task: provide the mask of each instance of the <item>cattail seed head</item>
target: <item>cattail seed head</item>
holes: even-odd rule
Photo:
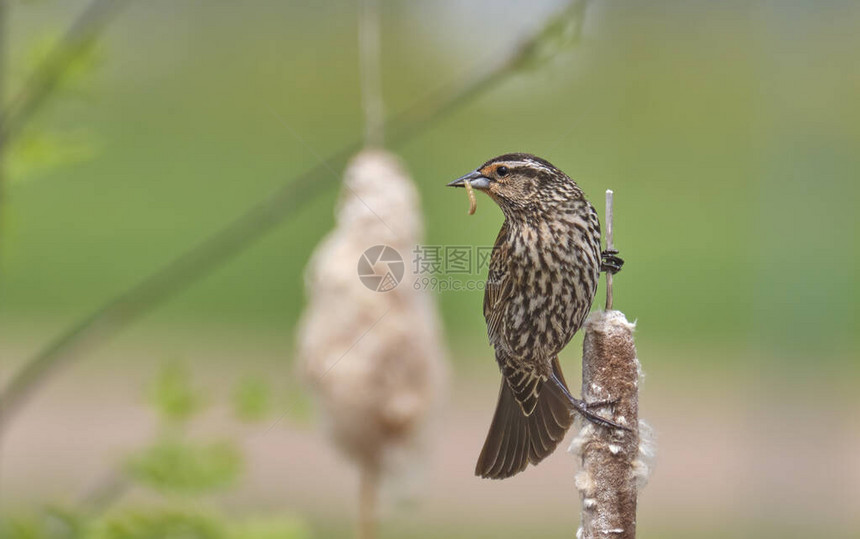
[[[424,426],[437,403],[445,371],[436,306],[426,292],[417,290],[406,279],[384,293],[373,289],[360,279],[357,265],[367,250],[385,245],[387,253],[399,254],[404,265],[421,238],[421,216],[417,193],[411,180],[396,157],[380,150],[367,150],[354,157],[345,173],[344,187],[336,214],[336,227],[319,245],[308,266],[306,275],[307,305],[298,333],[298,355],[302,374],[314,391],[327,429],[337,447],[359,466],[376,470],[389,470],[400,457],[422,446]]]

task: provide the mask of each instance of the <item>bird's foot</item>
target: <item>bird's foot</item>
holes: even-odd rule
[[[601,405],[613,404],[617,401],[597,401],[589,404],[582,400],[576,398],[571,395],[566,385],[560,381],[556,375],[552,373],[551,378],[554,381],[571,404],[573,408],[592,423],[606,427],[619,429],[627,431],[634,430],[628,426],[622,425],[612,420],[601,416],[589,409]]]
[[[633,431],[629,426],[622,425],[612,420],[599,415],[590,409],[613,404],[618,401],[598,401],[590,403],[574,398],[570,398],[575,409],[585,418],[595,424],[606,427],[619,429],[627,431]]]
[[[601,272],[605,272],[613,275],[621,270],[624,263],[624,260],[617,256],[619,251],[615,249],[606,249],[601,254],[601,261],[600,268]]]
[[[585,406],[590,410],[600,409],[606,407],[611,407],[618,403],[620,399],[606,399],[604,400],[600,400],[589,402],[585,402]]]

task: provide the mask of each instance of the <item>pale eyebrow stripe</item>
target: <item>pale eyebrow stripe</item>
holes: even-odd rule
[[[510,166],[521,165],[525,164],[539,169],[549,173],[555,172],[549,167],[540,162],[529,159],[524,159],[517,161],[510,161],[502,163]]]

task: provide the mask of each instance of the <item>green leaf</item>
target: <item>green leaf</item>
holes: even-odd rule
[[[231,485],[237,480],[242,468],[242,458],[237,448],[229,442],[219,442],[207,444],[197,444],[172,441],[162,441],[132,457],[128,462],[127,470],[133,479],[158,490],[188,494],[209,492]]]
[[[47,508],[34,514],[19,515],[0,520],[0,539],[76,539],[84,537],[85,530],[84,523],[81,517],[69,511],[53,508]]]
[[[163,366],[150,390],[150,399],[164,419],[171,421],[186,421],[203,407],[203,398],[195,392],[192,386],[190,374],[185,366],[178,362],[169,362]]]
[[[28,131],[14,138],[10,143],[7,156],[7,172],[11,182],[17,183],[27,181],[50,172],[58,168],[90,160],[98,153],[98,144],[94,136],[84,131],[79,131],[72,133],[62,133],[42,131]]]
[[[262,420],[269,414],[271,407],[271,396],[270,389],[267,383],[260,378],[248,376],[242,379],[237,385],[233,393],[233,400],[234,410],[236,414],[241,420],[250,422]]]
[[[61,43],[64,31],[56,30],[44,34],[30,43],[28,48],[16,64],[13,70],[16,79],[24,80],[28,79],[49,60],[62,62],[62,70],[53,91],[57,92],[74,93],[85,91],[91,82],[98,66],[102,64],[105,56],[104,49],[99,40],[93,39],[84,40],[76,44],[74,48],[67,48],[58,52],[57,46]],[[61,51],[61,56],[56,55]]]
[[[223,524],[214,518],[200,514],[183,512],[173,509],[168,510],[152,510],[148,511],[130,510],[106,519],[98,525],[92,535],[92,539],[223,539],[227,537]]]
[[[306,524],[297,518],[283,517],[262,517],[249,519],[229,527],[227,536],[231,539],[308,539],[312,536]]]

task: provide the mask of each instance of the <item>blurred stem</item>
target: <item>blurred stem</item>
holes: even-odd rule
[[[85,510],[90,517],[98,517],[105,513],[123,497],[133,487],[134,483],[121,465],[112,468],[81,496],[77,505]],[[164,421],[157,432],[151,438],[147,446],[156,443],[160,440],[177,440],[186,435],[187,429],[186,422]]]
[[[8,0],[0,0],[0,111],[5,105],[6,68],[7,66],[8,25],[7,20],[8,12],[6,4]],[[6,215],[5,211],[6,163],[6,141],[0,135],[0,248],[4,245],[2,232],[5,228]],[[2,274],[2,250],[0,250],[0,274]]]
[[[54,91],[69,65],[92,44],[127,0],[92,0],[81,14],[73,23],[45,59],[33,72],[22,88],[6,103],[5,87],[8,41],[8,0],[0,0],[0,108],[0,172],[0,246],[5,245],[2,232],[5,228],[6,216],[6,190],[8,182],[6,176],[6,158],[10,141],[23,129]],[[5,412],[4,402],[0,399],[0,432]],[[2,263],[2,251],[0,251],[0,263]]]
[[[103,514],[112,506],[122,498],[132,485],[126,474],[117,469],[112,470],[84,495],[78,505],[84,509],[90,517],[97,517]]]
[[[380,58],[380,23],[379,0],[362,0],[359,29],[360,70],[362,99],[365,116],[365,145],[375,147],[381,147],[384,143],[384,104],[382,96]]]
[[[373,539],[377,536],[379,481],[379,474],[378,469],[374,466],[366,466],[361,469],[359,483],[359,509],[357,535],[357,539]]]
[[[246,249],[280,223],[292,216],[339,180],[330,170],[342,170],[348,159],[362,147],[362,141],[357,141],[337,152],[307,172],[289,180],[267,197],[225,226],[79,321],[24,363],[0,394],[0,436],[7,426],[10,418],[26,398],[48,374],[64,363],[106,341],[128,325]],[[572,8],[552,17],[532,35],[506,54],[498,55],[498,61],[469,70],[471,76],[462,78],[450,88],[444,88],[383,124],[392,146],[405,143],[481,93],[494,88],[503,80],[521,68],[537,65],[547,57],[546,47],[541,47],[542,42],[554,36],[561,21],[574,17],[574,33],[578,35],[584,15],[584,2],[571,3]]]
[[[20,91],[15,94],[0,116],[0,146],[4,145],[21,131],[52,94],[73,61],[90,47],[121,8],[128,4],[130,0],[92,0],[69,28],[43,61],[32,73]]]

